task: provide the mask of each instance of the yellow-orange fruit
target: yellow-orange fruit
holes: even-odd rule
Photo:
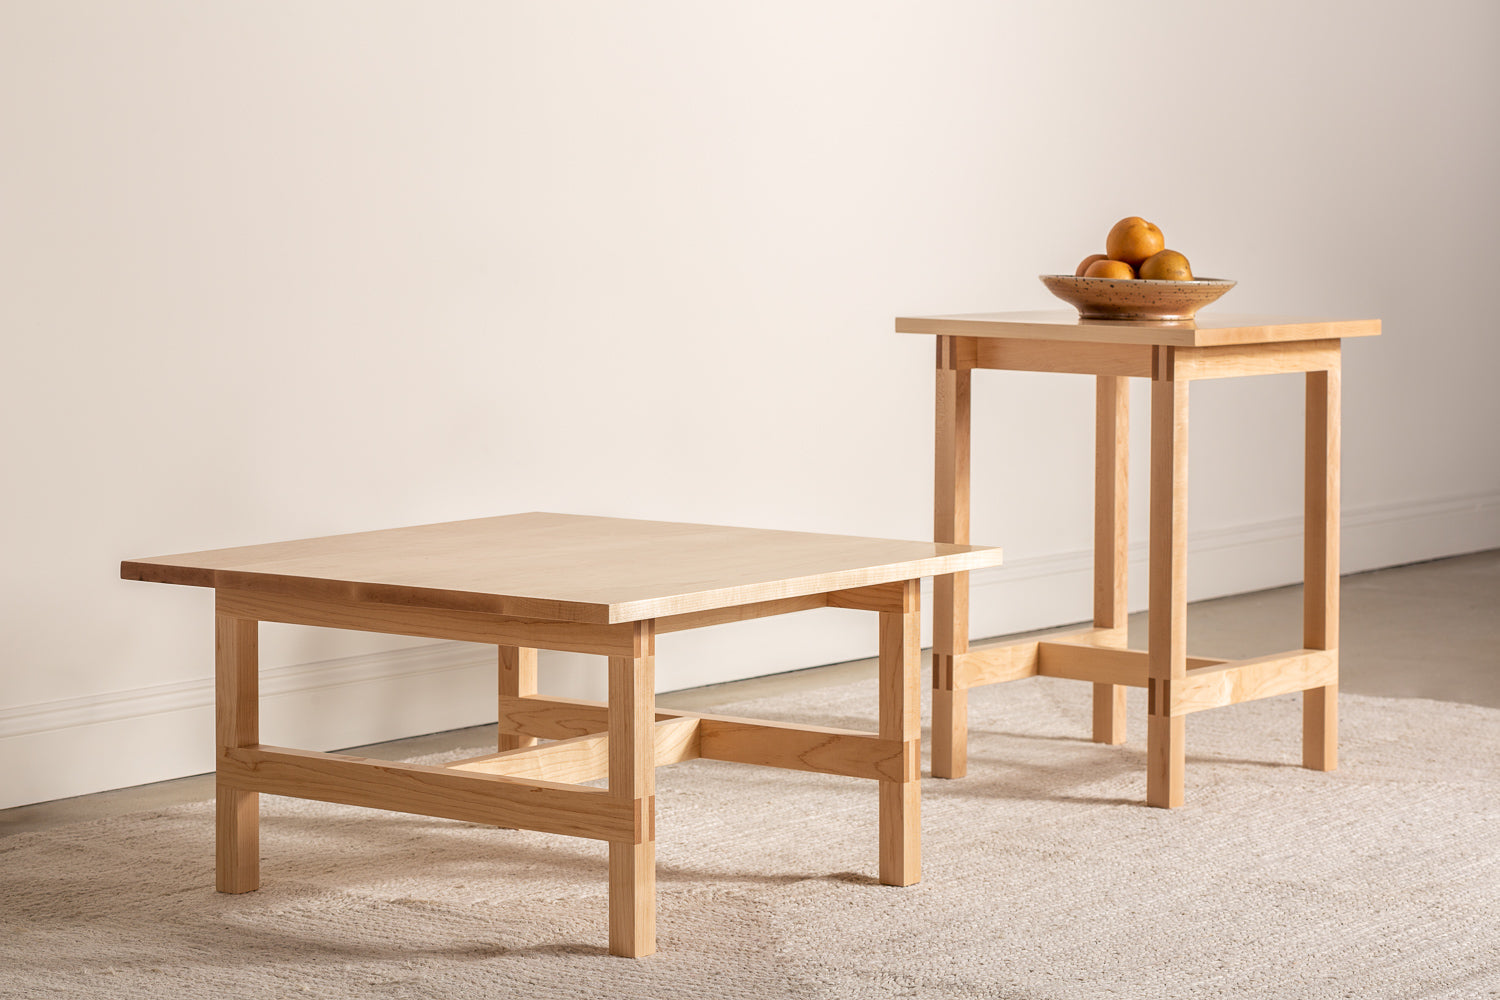
[[[1173,250],[1165,249],[1148,258],[1140,265],[1139,275],[1142,279],[1184,281],[1192,281],[1193,277],[1188,259],[1182,254]]]
[[[1134,270],[1129,264],[1117,260],[1105,259],[1096,261],[1086,269],[1084,276],[1092,278],[1132,279],[1136,277]]]
[[[1097,261],[1108,259],[1105,254],[1092,254],[1082,260],[1075,270],[1075,276],[1084,276],[1091,265]]]
[[[1135,268],[1149,257],[1161,251],[1165,246],[1163,234],[1158,227],[1140,217],[1126,217],[1116,223],[1106,238],[1106,252],[1110,259],[1124,262]]]

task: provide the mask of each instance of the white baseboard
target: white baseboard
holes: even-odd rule
[[[0,809],[212,770],[213,681],[204,679],[0,709]],[[489,647],[460,643],[436,643],[263,671],[261,683],[265,742],[314,749],[336,749],[494,721],[494,652]],[[658,642],[658,687],[671,690],[874,656],[877,641],[868,616],[854,611],[827,611],[815,616],[795,615],[662,636]],[[1500,493],[1345,509],[1342,525],[1343,571],[1351,572],[1500,547]],[[1006,566],[971,575],[971,636],[995,636],[1080,621],[1089,614],[1091,553],[1083,550],[1011,560]],[[1302,520],[1292,518],[1190,534],[1189,597],[1196,600],[1300,582]],[[602,698],[605,680],[596,657],[544,652],[543,690],[556,695]],[[1130,548],[1131,609],[1143,609],[1145,600],[1146,546],[1141,539]],[[924,621],[924,646],[930,641],[930,621]]]
[[[207,678],[0,710],[0,808],[212,771],[213,767],[213,680]],[[493,721],[494,648],[461,643],[439,643],[264,670],[261,675],[262,737],[267,743],[327,750]]]

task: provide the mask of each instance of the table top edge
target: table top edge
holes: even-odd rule
[[[909,334],[1012,338],[1085,342],[1128,343],[1194,347],[1273,341],[1286,341],[1380,336],[1383,330],[1380,319],[1242,314],[1226,314],[1221,321],[1208,316],[1200,322],[1161,323],[1123,320],[1083,320],[1070,311],[1035,312],[982,313],[896,317],[894,324],[895,332]]]
[[[871,552],[869,558],[838,556],[811,570],[792,562],[785,576],[774,565],[761,575],[751,573],[725,587],[710,579],[707,589],[677,589],[671,583],[672,574],[637,588],[628,577],[585,592],[552,591],[545,585],[531,589],[510,578],[498,587],[472,587],[473,580],[454,579],[455,587],[440,580],[401,580],[401,576],[331,571],[305,572],[294,566],[255,566],[255,545],[122,560],[119,575],[125,580],[261,593],[306,600],[327,599],[603,624],[657,617],[689,611],[720,609],[788,596],[798,596],[1000,565],[1004,558],[1001,549],[985,546],[958,546],[938,542],[756,529],[727,529],[797,535],[875,543],[895,544],[897,552]],[[265,547],[376,534],[361,532],[269,544]],[[224,556],[243,551],[246,559],[225,561]],[[455,521],[416,528],[441,528]]]

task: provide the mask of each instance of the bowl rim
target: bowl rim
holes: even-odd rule
[[[1234,279],[1228,279],[1209,277],[1196,277],[1187,281],[1162,279],[1087,277],[1076,275],[1052,274],[1041,274],[1040,279],[1061,279],[1077,282],[1096,282],[1129,283],[1133,285],[1152,285],[1181,287],[1191,285],[1233,285],[1238,282]]]

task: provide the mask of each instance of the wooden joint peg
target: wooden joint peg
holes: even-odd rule
[[[967,773],[967,689],[959,687],[943,689],[934,687],[932,694],[931,768],[934,778],[961,778]]]
[[[1152,350],[1152,380],[1157,381],[1171,381],[1175,380],[1176,347],[1164,345],[1153,345]]]

